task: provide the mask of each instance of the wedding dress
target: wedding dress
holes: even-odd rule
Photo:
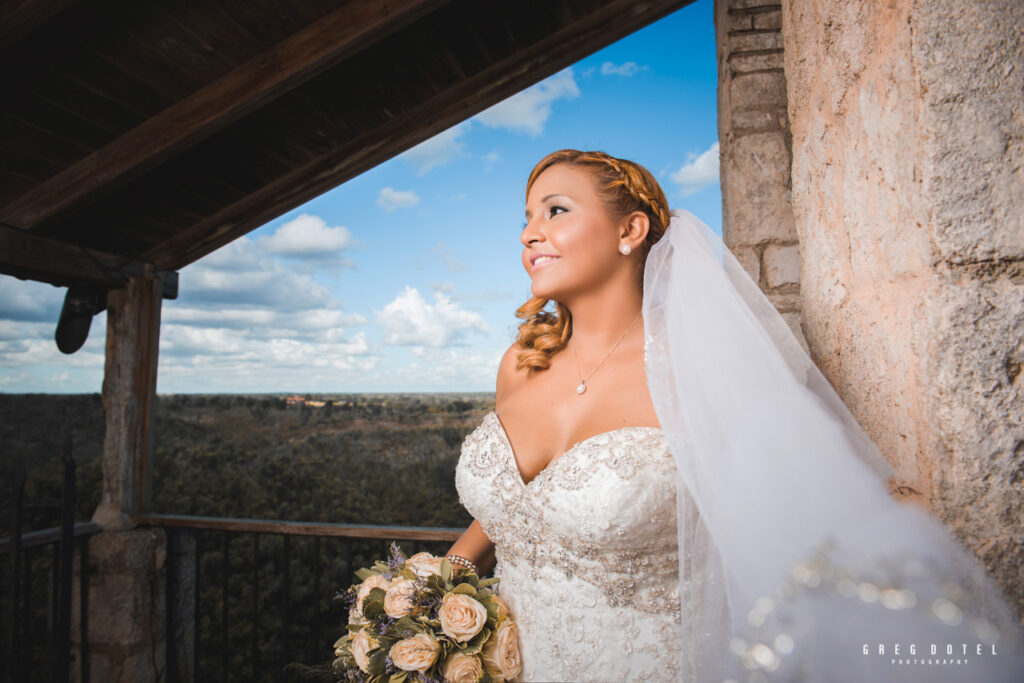
[[[493,412],[465,440],[455,475],[460,499],[495,545],[499,590],[519,624],[524,681],[594,681],[679,680],[698,683],[789,681],[1024,681],[1024,635],[1003,593],[979,563],[940,522],[913,505],[893,500],[883,482],[894,471],[793,336],[787,324],[721,240],[692,213],[675,210],[669,229],[648,254],[644,275],[643,316],[647,382],[661,428],[627,427],[590,437],[555,459],[532,480],[524,483],[508,438]]]
[[[507,601],[519,627],[523,681],[680,681],[683,662],[678,644],[682,640],[677,549],[675,464],[660,428],[626,427],[589,437],[555,459],[530,481],[524,483],[506,433],[493,411],[464,442],[455,477],[461,502],[496,545],[498,593]]]

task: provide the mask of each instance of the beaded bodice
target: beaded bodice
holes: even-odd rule
[[[508,601],[519,624],[523,664],[523,680],[677,680],[681,643],[676,520],[675,463],[660,428],[626,427],[596,435],[573,446],[527,483],[522,480],[509,439],[493,411],[465,440],[456,470],[456,485],[462,503],[495,544],[500,594]]]

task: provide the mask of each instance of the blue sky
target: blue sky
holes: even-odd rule
[[[157,389],[159,393],[367,392],[492,391],[498,359],[514,338],[516,308],[529,297],[529,280],[519,261],[526,177],[542,156],[559,148],[597,149],[644,164],[657,176],[673,208],[687,208],[721,234],[716,101],[717,76],[711,0],[700,0],[259,228],[180,271],[179,299],[164,301]],[[82,393],[101,392],[106,314],[94,318],[88,342],[75,355],[61,355],[52,338],[65,290],[0,274],[0,392]]]

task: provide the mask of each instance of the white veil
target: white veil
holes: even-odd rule
[[[998,586],[943,525],[915,506],[893,500],[883,483],[893,470],[794,337],[785,321],[717,236],[689,211],[674,211],[669,229],[647,256],[643,300],[648,382],[655,408],[677,465],[680,575],[683,622],[684,681],[711,681],[1024,680],[1024,651],[1017,619]]]

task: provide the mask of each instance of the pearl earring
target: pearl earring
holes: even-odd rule
[[[630,244],[622,244],[619,248],[620,253],[628,256],[632,250]]]

